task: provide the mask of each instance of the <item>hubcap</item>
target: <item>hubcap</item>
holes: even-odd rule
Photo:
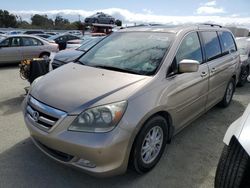
[[[232,97],[233,93],[233,84],[231,81],[230,84],[228,86],[226,96],[226,102],[229,103]]]
[[[241,80],[245,81],[247,79],[248,75],[248,71],[246,70],[244,70],[241,75]]]
[[[157,126],[156,126],[151,129],[150,130],[145,137],[142,145],[141,154],[142,161],[147,164],[148,164],[155,160],[157,156],[158,156],[160,151],[162,147],[163,139],[163,131],[161,127]]]

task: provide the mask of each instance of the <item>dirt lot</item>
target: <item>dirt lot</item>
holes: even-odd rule
[[[129,170],[125,175],[106,179],[98,179],[87,175],[80,171],[59,164],[46,156],[35,147],[30,140],[28,132],[24,124],[23,118],[20,109],[20,105],[23,99],[24,88],[28,83],[20,79],[17,67],[0,67],[0,163],[0,187],[84,187],[162,187],[166,188],[183,187],[189,188],[198,187],[213,187],[214,176],[219,157],[223,146],[222,140],[228,126],[241,115],[247,105],[250,101],[250,83],[242,88],[237,88],[232,104],[226,109],[215,107],[190,125],[175,137],[169,146],[159,164],[150,173],[140,176]]]

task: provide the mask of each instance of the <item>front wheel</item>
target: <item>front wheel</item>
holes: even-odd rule
[[[140,132],[137,137],[133,146],[132,151],[130,158],[132,164],[135,170],[139,173],[145,173],[151,170],[159,161],[164,151],[167,141],[168,125],[166,119],[161,116],[156,116],[152,118],[145,124]]]
[[[250,187],[249,182],[249,161],[249,157],[248,155],[236,139],[234,139],[230,142],[229,146],[225,146],[222,153],[217,169],[215,179],[215,188],[245,188]]]
[[[246,67],[244,68],[243,68],[241,72],[239,77],[239,81],[237,85],[240,86],[244,86],[247,81],[247,79],[249,75],[249,69],[250,68]]]
[[[230,106],[228,105],[231,103],[232,99],[235,89],[235,81],[232,77],[228,84],[226,90],[226,91],[222,100],[219,104],[219,106],[224,107]]]

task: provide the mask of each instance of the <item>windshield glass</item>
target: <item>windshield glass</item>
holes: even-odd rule
[[[60,36],[58,35],[54,35],[48,38],[46,39],[50,40],[54,40]]]
[[[242,55],[247,55],[248,51],[248,43],[246,39],[236,39],[237,46],[239,50],[241,56]]]
[[[89,38],[85,39],[81,46],[78,48],[77,49],[77,50],[82,51],[87,51],[96,44],[102,39],[104,38],[102,37],[98,37],[96,38]]]
[[[153,75],[159,66],[165,54],[169,48],[172,42],[175,35],[168,33],[146,32],[118,32],[112,34],[100,42],[88,52],[79,60],[81,63],[86,65],[120,71],[124,70],[124,72],[132,72],[136,74],[149,75]]]

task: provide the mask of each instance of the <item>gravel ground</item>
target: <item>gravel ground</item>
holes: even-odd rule
[[[131,171],[123,175],[111,178],[103,179],[98,179],[85,174],[82,172],[62,165],[54,161],[46,156],[35,147],[30,140],[28,132],[25,126],[20,108],[24,93],[24,87],[29,85],[27,82],[20,79],[17,67],[0,67],[0,170],[0,187],[73,187],[149,187],[180,188],[213,187],[215,172],[223,145],[223,137],[229,125],[241,115],[247,105],[250,101],[250,83],[244,87],[238,88],[231,104],[228,108],[224,109],[215,107],[195,121],[176,136],[165,152],[160,162],[152,171],[145,175],[140,176]]]

